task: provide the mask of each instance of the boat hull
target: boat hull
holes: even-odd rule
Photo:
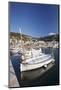
[[[32,80],[43,75],[43,74],[55,65],[55,63],[49,62],[51,63],[47,64],[47,68],[44,68],[42,65],[42,67],[31,70],[26,71],[22,71],[21,74],[21,80],[26,80],[24,81],[28,80]]]
[[[39,63],[33,64],[21,64],[20,67],[21,72],[24,71],[28,71],[36,69],[44,66],[50,63],[55,61],[53,58],[51,59],[47,61],[47,60]]]

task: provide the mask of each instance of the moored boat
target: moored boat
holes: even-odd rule
[[[21,66],[20,65],[21,73],[22,71],[29,71],[29,70],[33,70],[44,66],[46,69],[48,64],[55,61],[54,58],[50,54],[45,54],[37,50],[34,51],[34,50],[32,51],[32,56],[29,56],[29,54],[27,56],[28,56],[28,58],[26,57],[26,59],[24,58],[24,55],[23,58],[24,60],[22,61]],[[36,53],[35,52],[36,52]],[[26,56],[26,55],[25,56]]]

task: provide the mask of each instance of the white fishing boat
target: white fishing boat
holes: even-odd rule
[[[25,57],[23,55],[22,57],[22,61],[23,60],[21,64],[21,68],[20,66],[21,70],[22,71],[26,71],[33,70],[39,68],[43,66],[46,68],[48,67],[46,66],[50,63],[55,61],[53,57],[49,54],[45,54],[37,50],[34,50],[33,48],[32,54],[31,52],[32,56],[29,54],[25,54]],[[29,52],[30,52],[30,51],[29,50]],[[29,57],[27,57],[27,56],[28,56]],[[26,57],[26,60],[25,58]]]
[[[28,50],[23,47],[21,48],[23,48],[23,52],[21,58],[22,56],[22,63],[20,64],[20,68],[21,72],[25,72],[34,70],[40,68],[44,66],[46,69],[49,63],[50,65],[50,63],[55,61],[55,60],[51,54],[48,54],[42,53],[42,49],[40,48],[36,49],[38,48],[34,48],[31,46],[32,47]],[[22,36],[21,37],[22,39]],[[30,42],[29,41],[29,43],[30,43]],[[23,45],[23,44],[22,43],[22,45]]]

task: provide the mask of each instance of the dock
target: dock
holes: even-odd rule
[[[19,87],[19,85],[15,72],[11,62],[11,59],[9,63],[10,64],[9,77],[9,86],[10,88],[15,87]]]

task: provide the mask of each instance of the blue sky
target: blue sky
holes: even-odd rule
[[[35,37],[40,37],[47,36],[49,34],[58,33],[58,5],[52,5],[38,4],[28,4],[24,3],[10,2],[9,5],[9,14],[10,22],[9,20],[10,30],[12,32],[19,32],[19,26],[21,28],[22,32],[22,33]]]

